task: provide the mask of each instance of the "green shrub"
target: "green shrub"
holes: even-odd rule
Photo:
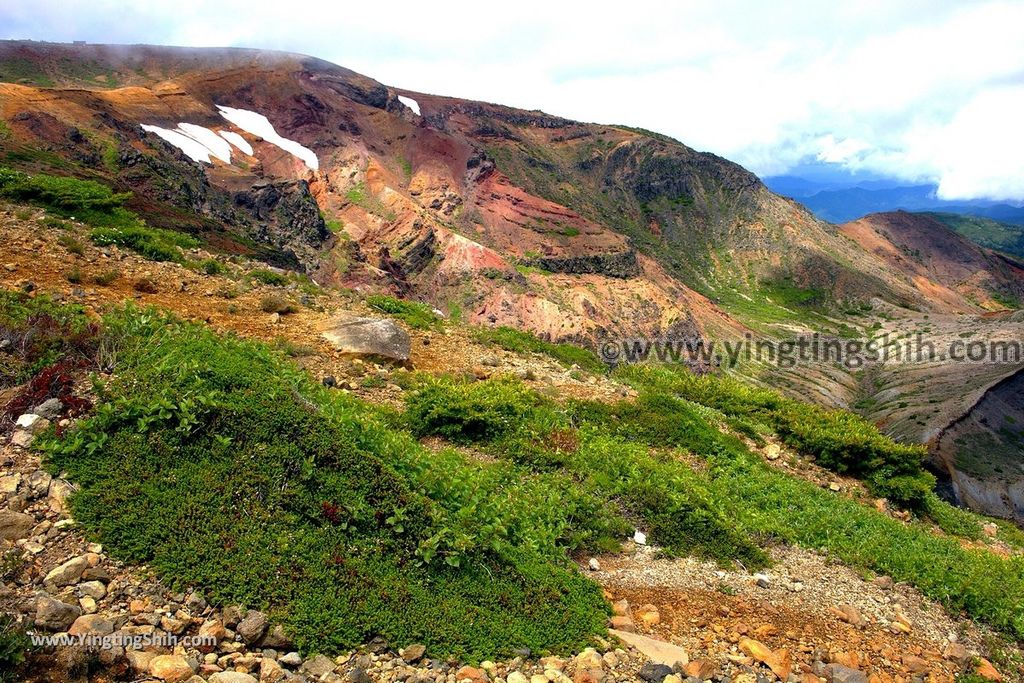
[[[562,548],[598,543],[614,525],[603,501],[580,491],[568,477],[531,475],[505,464],[472,462],[452,450],[432,453],[386,423],[379,409],[311,382],[304,373],[261,345],[216,335],[198,326],[132,308],[106,317],[104,336],[119,363],[94,415],[62,435],[40,438],[51,468],[63,470],[82,488],[70,501],[76,518],[120,559],[147,563],[172,586],[201,586],[216,602],[265,608],[293,634],[301,650],[333,652],[358,645],[379,634],[398,647],[420,641],[439,656],[482,658],[528,647],[538,653],[578,649],[603,630],[608,609],[599,588],[569,566]]]
[[[385,295],[373,295],[366,298],[368,305],[375,310],[394,316],[402,320],[411,327],[417,329],[429,329],[440,324],[441,320],[428,305],[418,302],[412,302]]]
[[[762,423],[779,435],[786,444],[798,451],[814,458],[816,463],[831,470],[861,478],[874,495],[888,498],[896,505],[920,512],[925,510],[927,497],[934,486],[934,478],[922,468],[927,452],[923,446],[897,443],[858,415],[840,410],[830,410],[784,397],[773,391],[749,387],[734,379],[712,375],[698,376],[684,369],[644,366],[627,366],[619,369],[619,377],[639,387],[684,398],[715,409],[730,417],[744,419],[750,428]]]
[[[249,272],[249,277],[254,280],[263,284],[273,286],[284,286],[288,284],[288,279],[286,275],[266,269],[255,269]]]
[[[27,653],[31,645],[30,639],[23,629],[8,615],[0,614],[0,682],[14,681],[18,670],[25,661]]]
[[[96,284],[103,286],[108,286],[112,284],[121,277],[120,270],[113,268],[102,272],[95,276],[93,279]]]
[[[205,259],[198,264],[198,269],[202,272],[208,275],[220,275],[226,272],[226,267],[216,259],[211,258],[209,259]]]
[[[80,241],[69,235],[60,235],[57,242],[61,245],[71,254],[80,256],[84,254],[84,246]]]
[[[603,372],[606,366],[591,350],[570,344],[556,344],[542,340],[527,332],[504,326],[492,328],[475,328],[474,333],[476,338],[480,343],[493,344],[510,351],[518,353],[536,353],[550,356],[566,367],[574,364],[592,372]]]
[[[151,260],[181,262],[183,258],[180,249],[198,247],[198,241],[184,233],[151,227],[140,223],[124,227],[104,227],[94,228],[90,233],[90,239],[99,246],[116,245],[130,249]]]
[[[435,434],[454,441],[466,442],[494,439],[516,429],[541,402],[540,398],[517,382],[505,379],[476,383],[465,383],[446,378],[427,380],[421,387],[407,395],[406,418],[410,429],[419,436]]]
[[[263,312],[285,315],[297,313],[299,309],[296,305],[284,297],[276,294],[269,294],[261,297],[260,307]]]

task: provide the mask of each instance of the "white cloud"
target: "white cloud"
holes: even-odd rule
[[[525,0],[498,19],[467,0],[442,5],[397,2],[386,11],[371,3],[305,3],[300,10],[276,1],[247,0],[216,3],[182,0],[173,5],[149,0],[126,4],[109,0],[25,0],[0,7],[0,33],[10,37],[200,45],[239,45],[293,50],[325,58],[401,88],[499,102],[591,121],[637,125],[667,133],[695,147],[730,157],[762,174],[782,172],[802,159],[831,158],[852,167],[915,179],[934,179],[946,195],[1023,198],[1019,125],[1004,107],[1019,106],[1014,89],[1024,85],[1024,2],[919,0],[830,3],[808,0],[780,4],[726,0],[715,3],[679,2],[591,3],[585,6]]]

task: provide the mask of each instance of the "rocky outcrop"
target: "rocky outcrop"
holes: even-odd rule
[[[529,261],[529,265],[535,266],[550,272],[570,274],[597,274],[620,279],[627,279],[634,278],[640,275],[641,271],[637,258],[636,252],[629,250],[610,254],[600,254],[564,257],[542,257]]]
[[[1024,526],[1024,425],[1019,417],[1024,413],[1024,370],[1020,370],[988,389],[966,413],[940,433],[933,448],[933,462],[948,475],[956,502],[989,515],[1011,519]]]
[[[253,237],[280,250],[308,273],[319,265],[319,251],[330,235],[318,206],[310,191],[308,183],[303,180],[256,183],[250,189],[234,193],[234,204],[253,218]]]

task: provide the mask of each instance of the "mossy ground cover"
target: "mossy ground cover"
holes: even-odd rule
[[[184,259],[180,249],[199,246],[199,241],[185,233],[148,226],[138,215],[123,207],[130,197],[130,193],[118,193],[102,183],[65,176],[55,176],[42,173],[31,175],[0,166],[0,196],[19,202],[27,202],[44,207],[53,214],[66,218],[73,218],[91,226],[90,239],[99,246],[116,245],[131,249],[152,260],[180,262]]]
[[[508,378],[475,382],[423,376],[412,382],[404,411],[375,406],[313,382],[282,353],[260,344],[224,336],[151,310],[128,307],[105,316],[97,350],[115,378],[102,386],[95,411],[75,428],[40,439],[51,469],[65,471],[81,488],[70,502],[77,520],[120,559],[146,563],[174,587],[200,586],[215,602],[264,608],[290,631],[303,651],[335,652],[381,635],[396,647],[423,641],[434,654],[476,659],[506,655],[523,646],[538,652],[575,650],[603,631],[608,609],[599,588],[570,565],[571,554],[613,548],[637,526],[670,554],[695,554],[752,568],[767,564],[766,545],[784,541],[827,550],[855,566],[885,572],[1018,638],[1024,635],[1024,568],[1021,561],[963,549],[955,538],[936,537],[922,522],[906,525],[768,467],[736,437],[724,432],[734,387],[683,397],[674,370],[630,377],[642,391],[639,400],[608,405],[590,402],[557,403]],[[417,439],[429,433],[485,450],[494,461],[471,458],[452,448],[427,449]],[[25,305],[19,296],[4,308]]]

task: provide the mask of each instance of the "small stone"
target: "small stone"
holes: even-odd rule
[[[59,418],[63,409],[63,404],[58,398],[49,398],[33,410],[34,413],[50,421],[55,420]]]
[[[114,630],[114,623],[99,614],[83,615],[76,620],[68,630],[69,635],[76,636],[100,636],[112,634]]]
[[[593,648],[586,648],[575,657],[575,661],[577,669],[603,669],[603,660],[600,654]]]
[[[1003,678],[999,671],[993,666],[991,662],[984,658],[979,658],[976,667],[975,673],[982,678],[991,681],[999,682],[1003,680]]]
[[[0,476],[0,494],[12,494],[16,492],[22,481],[22,476],[20,473],[16,473],[11,475]]]
[[[79,599],[79,604],[82,610],[86,614],[95,614],[98,608],[96,600],[90,596],[85,596]]]
[[[404,660],[409,663],[413,664],[419,661],[424,656],[426,649],[424,645],[420,644],[414,644],[404,648],[402,655]]]
[[[836,607],[831,608],[830,612],[839,619],[857,628],[862,628],[868,624],[864,619],[859,611],[853,605],[847,604],[843,604]]]
[[[287,675],[281,666],[274,658],[266,656],[267,651],[264,649],[264,657],[260,660],[259,673],[259,678],[262,683],[276,683],[284,679]]]
[[[372,680],[364,667],[356,666],[348,673],[347,680],[351,683],[372,683]]]
[[[874,585],[884,590],[890,590],[893,588],[894,582],[892,578],[888,576],[883,575],[875,577],[872,581],[873,585]]]
[[[300,666],[302,663],[302,656],[297,652],[290,652],[278,658],[278,662],[283,665],[294,668]]]
[[[301,673],[317,678],[328,674],[334,672],[336,665],[331,659],[323,655],[318,655],[305,661],[299,669]]]
[[[641,668],[638,674],[640,678],[649,683],[662,683],[666,677],[672,674],[672,668],[666,665],[652,662],[647,662]]]
[[[4,509],[0,509],[0,540],[13,541],[28,537],[31,533],[36,524],[35,518],[31,515]]]
[[[529,679],[525,675],[518,671],[514,671],[509,673],[506,679],[507,683],[529,683]]]
[[[943,657],[956,663],[962,665],[967,663],[970,659],[970,654],[966,648],[962,644],[955,642],[949,642],[946,646],[943,652]]]
[[[753,576],[755,582],[758,587],[766,589],[770,587],[771,582],[769,577],[766,574],[758,573]]]
[[[207,679],[209,683],[258,683],[257,679],[251,675],[246,673],[234,671],[215,672]]]
[[[636,529],[632,540],[639,545],[646,545],[647,541],[646,534]]]
[[[770,668],[781,680],[786,681],[792,670],[792,657],[788,650],[783,649],[775,652],[762,643],[756,640],[748,638],[741,638],[739,642],[740,650],[754,659],[761,662]]]
[[[590,558],[588,562],[588,566],[591,571],[600,571],[601,567],[600,563],[597,558]]]
[[[265,632],[268,624],[267,616],[263,613],[255,610],[250,610],[242,620],[238,624],[236,630],[246,643],[253,643],[259,639]]]
[[[487,673],[482,669],[469,666],[463,666],[456,672],[455,681],[469,681],[472,683],[488,683],[489,679]]]
[[[868,677],[861,671],[841,664],[833,663],[826,668],[826,680],[830,683],[868,683]]]
[[[835,492],[839,492],[842,490],[841,485],[835,482],[831,482],[828,487],[830,491]]]
[[[685,675],[702,681],[710,679],[716,673],[717,669],[716,665],[712,661],[705,659],[692,661],[684,667],[683,671]]]
[[[997,524],[993,523],[987,523],[983,525],[983,530],[986,535],[990,537],[996,537],[998,533],[999,528]]]
[[[76,584],[79,581],[83,573],[89,566],[88,556],[83,555],[69,560],[50,571],[44,578],[44,584],[50,586],[59,587]]]
[[[78,586],[78,592],[80,596],[89,596],[96,600],[100,600],[106,596],[107,592],[106,588],[102,582],[97,580],[81,582]]]
[[[58,600],[47,594],[41,594],[36,599],[36,607],[35,622],[38,627],[51,631],[64,631],[81,616],[81,609],[75,605],[70,605]]]
[[[158,655],[151,660],[150,665],[150,674],[154,677],[169,683],[180,683],[191,678],[195,672],[185,658],[179,655]]]

